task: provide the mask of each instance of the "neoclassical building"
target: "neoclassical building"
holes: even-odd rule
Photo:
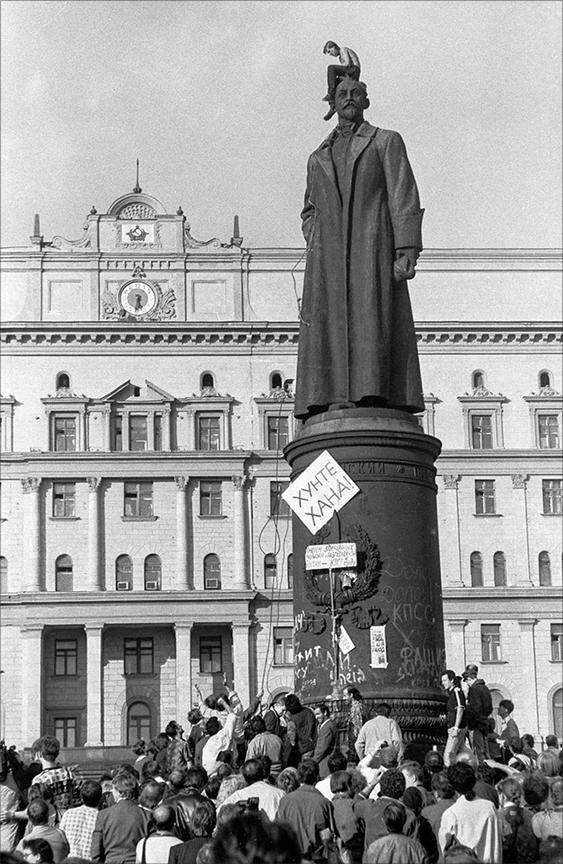
[[[156,733],[173,717],[184,723],[198,684],[205,693],[233,678],[244,702],[261,689],[267,696],[293,687],[291,518],[281,497],[289,472],[281,451],[296,430],[292,412],[304,250],[245,248],[237,224],[229,242],[195,240],[181,208],[171,215],[160,201],[136,188],[100,214],[92,207],[79,240],[41,236],[38,217],[28,246],[2,249],[2,394],[0,402],[2,459],[2,691],[0,736],[22,747],[46,731],[57,735],[66,746],[125,745]],[[560,255],[552,250],[449,250],[424,251],[411,291],[425,390],[424,429],[443,441],[437,481],[447,662],[455,670],[477,661],[496,699],[512,697],[521,731],[563,733],[563,687],[561,398]],[[403,624],[417,614],[416,604],[404,603],[394,611]]]

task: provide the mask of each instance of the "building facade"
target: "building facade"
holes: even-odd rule
[[[69,746],[126,745],[155,734],[173,717],[184,723],[198,684],[205,694],[233,680],[245,704],[259,690],[267,697],[293,688],[291,519],[281,494],[290,477],[281,451],[297,430],[292,411],[304,258],[303,249],[249,249],[237,235],[228,242],[195,240],[181,208],[174,214],[137,188],[100,213],[90,211],[80,240],[43,239],[37,219],[29,246],[2,251],[2,395],[0,403],[2,458],[2,692],[0,737],[21,747],[47,731]],[[561,333],[559,315],[560,256],[550,250],[427,250],[411,289],[425,391],[424,429],[443,441],[437,480],[446,645],[449,665],[456,670],[477,661],[497,700],[512,697],[521,731],[563,733],[563,617],[561,613],[562,426]],[[403,625],[418,614],[414,600],[393,610]]]

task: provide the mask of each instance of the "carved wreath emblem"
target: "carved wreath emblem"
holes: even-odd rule
[[[371,597],[377,593],[382,567],[381,557],[377,546],[372,540],[369,535],[358,523],[352,526],[348,540],[356,540],[358,548],[358,565],[355,577],[350,577],[348,570],[341,576],[335,575],[335,584],[334,603],[337,614],[346,612],[345,607]],[[328,583],[328,571],[306,571],[305,578],[305,588],[308,599],[316,606],[323,607],[323,611],[331,611],[331,595]]]

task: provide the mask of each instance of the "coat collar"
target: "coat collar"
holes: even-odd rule
[[[336,126],[329,135],[321,144],[319,148],[313,154],[331,181],[337,186],[337,184],[331,151],[334,142],[338,134]],[[378,130],[365,120],[351,137],[350,150],[353,162],[357,159],[370,142],[375,136]]]

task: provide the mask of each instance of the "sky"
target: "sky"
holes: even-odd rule
[[[358,52],[372,104],[365,116],[373,125],[399,131],[404,138],[426,212],[423,231],[425,248],[552,248],[561,246],[561,3],[550,0],[427,0],[363,0],[359,2],[233,2],[154,0],[3,0],[1,5],[2,71],[1,97],[2,245],[27,245],[37,211],[44,236],[81,237],[83,220],[93,204],[101,213],[135,185],[135,158],[140,160],[140,185],[173,212],[182,205],[196,240],[231,237],[234,213],[238,214],[245,247],[303,246],[300,224],[307,158],[335,124],[324,122],[327,60],[321,50],[328,39]]]

